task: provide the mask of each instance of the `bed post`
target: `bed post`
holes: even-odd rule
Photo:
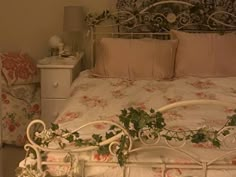
[[[86,176],[85,173],[85,167],[86,169],[85,164],[85,160],[81,160],[80,162],[79,160],[79,165],[81,169],[81,177],[85,177]]]
[[[123,177],[128,177],[130,175],[127,175],[127,170],[129,170],[129,167],[124,166],[123,169]]]
[[[207,177],[207,171],[208,169],[207,162],[203,162],[202,164],[203,168],[203,177]]]
[[[162,172],[162,177],[165,177],[166,173],[166,164],[164,162],[161,168]]]

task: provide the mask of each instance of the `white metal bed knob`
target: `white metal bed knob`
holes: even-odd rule
[[[58,82],[54,82],[53,85],[54,88],[56,88],[60,85],[59,84]]]

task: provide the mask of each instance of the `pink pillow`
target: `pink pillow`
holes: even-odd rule
[[[154,79],[159,80],[172,78],[174,73],[174,65],[175,53],[177,45],[177,40],[169,40],[143,39],[132,39],[110,38],[102,38],[99,42],[97,46],[96,61],[95,67],[93,70],[94,75],[101,77],[106,77],[125,78],[134,80],[135,79]]]
[[[177,31],[171,31],[172,35],[176,37],[179,41],[176,56],[176,65],[175,70],[176,76],[185,76],[208,77],[219,77],[236,76],[236,68],[235,70],[236,62],[236,35],[232,33],[221,35],[214,33],[189,33]]]
[[[29,55],[24,53],[20,53],[9,52],[5,53],[0,53],[0,57],[2,64],[2,74],[3,76],[6,80],[8,84],[8,85],[21,84],[25,84],[39,82],[39,77],[38,77],[36,65],[33,62],[33,61]]]

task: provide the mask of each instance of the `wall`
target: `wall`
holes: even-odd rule
[[[97,11],[99,12],[105,9],[113,9],[115,6],[116,0],[16,0],[1,0],[0,5],[0,51],[17,51],[22,50],[30,53],[32,57],[36,59],[36,60],[48,55],[49,53],[48,41],[49,37],[55,34],[62,35],[63,33],[63,11],[64,6],[69,5],[79,5],[84,6],[86,11],[90,11],[92,12]],[[84,30],[83,37],[85,37],[85,32]]]

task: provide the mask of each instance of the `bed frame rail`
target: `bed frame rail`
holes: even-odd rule
[[[142,132],[146,130],[140,130],[138,139],[142,144],[142,146],[136,147],[134,145],[135,141],[125,128],[120,124],[110,121],[96,121],[83,125],[77,129],[66,133],[60,136],[51,137],[50,142],[58,142],[58,138],[68,137],[69,134],[72,134],[97,123],[103,123],[117,127],[122,131],[114,136],[95,145],[88,145],[80,147],[76,146],[71,146],[69,142],[66,142],[70,145],[62,147],[63,146],[51,147],[43,146],[35,142],[35,136],[32,137],[31,128],[39,124],[43,127],[40,132],[35,132],[38,136],[43,135],[48,137],[52,136],[52,129],[47,129],[45,123],[40,120],[34,120],[29,125],[27,129],[27,136],[30,143],[25,145],[25,149],[28,153],[24,161],[22,161],[20,166],[27,168],[28,171],[33,170],[42,176],[46,176],[47,172],[47,168],[45,171],[45,166],[52,165],[59,165],[68,166],[68,170],[67,172],[68,176],[79,175],[83,177],[87,176],[86,172],[86,168],[91,166],[112,167],[119,166],[118,162],[97,162],[81,160],[76,159],[76,153],[89,152],[98,150],[98,148],[105,145],[109,145],[109,149],[110,155],[116,156],[116,147],[120,145],[119,139],[124,135],[127,136],[127,145],[124,150],[124,154],[129,155],[127,160],[123,165],[123,177],[129,176],[129,170],[133,167],[141,167],[139,168],[151,167],[160,168],[162,171],[162,176],[165,177],[166,173],[169,169],[174,169],[176,168],[183,169],[202,170],[203,177],[207,177],[207,171],[212,169],[216,170],[236,170],[236,165],[232,164],[219,164],[218,161],[225,158],[232,160],[232,155],[236,155],[235,136],[236,138],[236,127],[224,127],[219,133],[225,129],[230,129],[231,133],[221,139],[221,141],[223,152],[217,157],[209,161],[202,161],[201,159],[197,159],[195,155],[185,150],[184,147],[188,141],[183,140],[181,144],[175,145],[166,140],[164,146],[161,141],[161,135],[154,138],[150,135],[150,139],[144,138]],[[129,159],[133,153],[137,153],[146,152],[152,150],[159,150],[164,148],[168,152],[174,152],[188,159],[192,163],[170,163],[157,161],[133,162]],[[181,101],[159,108],[158,111],[163,113],[175,108],[192,105],[199,105],[212,104],[230,107],[236,106],[232,104],[213,100],[191,100],[189,101]],[[49,153],[56,153],[54,152],[67,154],[71,157],[69,161],[51,162],[44,159],[43,157]]]

